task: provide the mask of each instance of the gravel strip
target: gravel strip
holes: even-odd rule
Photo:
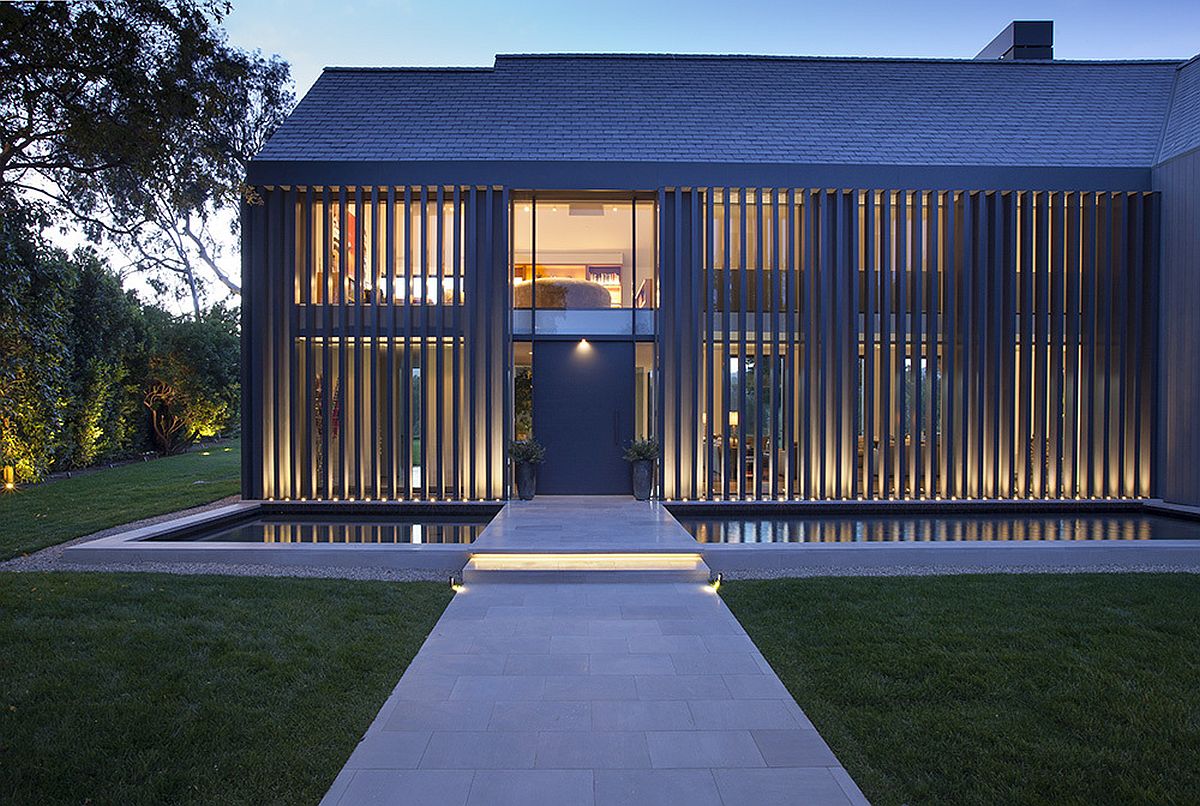
[[[311,578],[396,581],[400,582],[417,581],[446,582],[451,573],[457,574],[460,569],[401,569],[378,567],[334,567],[252,564],[191,563],[83,564],[60,561],[20,567],[8,567],[8,563],[0,564],[0,571],[24,572],[43,571],[94,572],[145,572],[187,575],[223,575],[234,576]]]
[[[1073,565],[965,566],[943,566],[939,567],[900,565],[879,567],[815,568],[798,567],[762,569],[735,569],[720,572],[725,580],[777,579],[786,578],[925,576],[980,574],[1054,574],[1077,573],[1185,573],[1200,574],[1200,565],[1186,567],[1149,564],[1097,564],[1085,566]]]

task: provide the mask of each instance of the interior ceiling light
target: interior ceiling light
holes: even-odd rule
[[[603,204],[599,202],[572,202],[569,206],[569,215],[574,216],[602,216],[604,212]]]

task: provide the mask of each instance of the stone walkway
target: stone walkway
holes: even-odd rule
[[[698,551],[700,545],[658,502],[638,502],[627,496],[543,496],[530,501],[511,501],[501,510],[476,539],[473,548],[480,551],[580,552],[585,551],[616,552],[629,551]]]
[[[866,800],[711,586],[697,583],[488,583],[468,584],[453,600],[326,795],[325,804],[521,804],[685,804],[689,806],[712,804],[863,804]],[[587,544],[603,538],[602,529],[590,526],[574,532],[571,521],[608,521],[608,538],[627,550],[641,530],[621,530],[621,516],[640,519],[647,506],[593,500],[591,509],[550,500],[561,528],[525,503],[507,525],[523,521],[536,528],[503,533],[526,549],[540,530],[559,550],[580,548],[570,535],[586,535]],[[646,530],[650,544],[676,541],[662,523]]]

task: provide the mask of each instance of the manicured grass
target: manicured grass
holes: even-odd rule
[[[19,489],[14,493],[0,494],[0,560],[27,553],[77,537],[133,521],[211,502],[240,492],[240,442],[221,443],[209,449],[176,456],[129,464]]]
[[[0,802],[11,804],[317,803],[452,596],[447,586],[440,584],[122,574],[0,574]]]
[[[870,800],[875,804],[1200,803],[1200,581],[1196,575],[1044,575],[826,579],[728,582],[722,596]]]

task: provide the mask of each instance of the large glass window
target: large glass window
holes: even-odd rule
[[[513,211],[514,304],[515,308],[572,309],[653,308],[656,304],[653,200],[544,199],[516,200]]]

